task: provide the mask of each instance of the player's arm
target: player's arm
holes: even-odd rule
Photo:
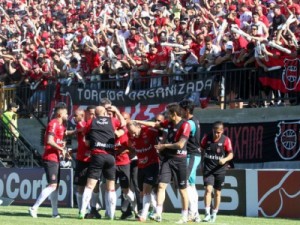
[[[111,106],[106,110],[108,110],[115,113],[116,117],[118,118],[120,122],[120,126],[122,127],[126,126],[126,122],[124,118],[120,112],[117,107],[112,105],[113,106]]]
[[[58,149],[59,151],[64,152],[65,150],[65,149],[57,144],[54,139],[54,135],[50,133],[47,137],[47,144],[54,148]]]
[[[191,130],[190,124],[186,122],[183,126],[182,128],[182,132],[178,142],[173,143],[159,144],[154,147],[159,151],[161,151],[167,148],[168,149],[183,149],[185,146],[190,134]]]
[[[152,127],[156,127],[156,128],[160,127],[159,123],[158,123],[154,121],[149,121],[137,120],[133,120],[140,124],[146,126]]]
[[[161,151],[167,148],[168,149],[182,149],[184,147],[186,143],[188,138],[186,137],[181,137],[179,141],[175,143],[160,144],[156,145],[155,144],[155,148],[159,151]]]
[[[115,136],[118,138],[125,134],[125,128],[119,128],[121,129],[116,129],[115,132]]]
[[[226,156],[223,158],[219,160],[219,164],[222,165],[226,164],[228,162],[233,159],[234,155],[232,149],[232,147],[231,140],[227,137],[224,144],[224,149],[226,153]]]

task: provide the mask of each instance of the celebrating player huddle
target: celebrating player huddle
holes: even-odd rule
[[[61,158],[71,158],[70,153],[65,150],[64,136],[76,134],[78,143],[74,183],[77,187],[76,196],[79,213],[78,219],[101,218],[97,208],[99,196],[99,186],[105,182],[105,216],[109,219],[115,219],[116,203],[117,199],[115,188],[118,179],[122,192],[122,214],[121,219],[126,219],[134,213],[135,217],[142,223],[149,218],[158,222],[163,220],[162,215],[166,189],[171,180],[180,191],[182,207],[181,217],[176,223],[180,224],[190,222],[200,222],[198,203],[198,194],[195,185],[197,171],[200,167],[202,157],[203,174],[205,189],[205,213],[204,222],[214,222],[220,205],[222,184],[224,184],[226,163],[233,158],[231,143],[230,139],[223,134],[223,123],[218,121],[214,124],[212,133],[207,135],[200,142],[200,122],[193,116],[194,104],[189,100],[184,100],[179,103],[173,103],[168,105],[164,116],[158,115],[156,121],[142,121],[130,120],[130,115],[125,112],[121,113],[108,99],[102,99],[99,106],[88,106],[86,110],[78,109],[74,112],[74,120],[76,124],[76,129],[72,131],[66,131],[65,123],[68,117],[66,106],[60,105],[55,108],[55,118],[50,121],[47,127],[45,135],[45,152],[43,156],[48,185],[41,193],[36,202],[29,210],[30,215],[36,219],[38,208],[45,199],[50,196],[52,209],[52,217],[60,218],[57,207],[57,202],[60,168],[59,162]],[[214,188],[214,200],[213,209],[210,208],[213,188]],[[137,164],[132,163],[137,158]],[[138,169],[133,169],[136,164]]]

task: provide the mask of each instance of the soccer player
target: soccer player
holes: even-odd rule
[[[78,208],[81,209],[82,201],[82,196],[87,180],[87,172],[90,161],[91,152],[88,146],[85,141],[85,134],[83,131],[86,125],[86,121],[87,121],[95,117],[95,106],[87,106],[86,112],[82,109],[76,109],[74,116],[74,120],[76,123],[76,130],[72,131],[68,131],[67,134],[69,135],[73,133],[77,133],[77,140],[78,144],[76,158],[76,164],[74,180],[74,184],[77,185],[77,191],[76,195]],[[91,208],[90,213],[86,215],[86,218],[96,218],[100,219],[102,217],[99,213],[96,208],[97,200],[99,197],[99,189],[95,188],[92,194],[91,203],[90,202]]]
[[[159,169],[159,158],[156,150],[154,146],[157,142],[158,130],[150,127],[142,126],[134,121],[132,121],[127,124],[127,127],[130,135],[129,138],[129,146],[136,152],[138,160],[138,181],[139,189],[142,190],[143,200],[143,208],[141,213],[139,217],[139,221],[144,222],[146,220],[151,202],[151,194],[153,187],[156,183],[158,177]]]
[[[224,129],[224,124],[220,121],[218,121],[213,124],[212,133],[205,135],[201,142],[201,147],[203,158],[203,175],[205,190],[204,200],[205,206],[205,218],[202,220],[205,222],[215,222],[220,204],[221,200],[221,190],[224,183],[226,171],[226,166],[229,161],[233,159],[232,145],[230,140],[227,136],[223,135]],[[214,207],[211,215],[211,210],[212,192],[214,188]]]
[[[187,190],[188,195],[190,212],[189,213],[189,221],[200,222],[200,218],[198,210],[198,193],[195,186],[196,178],[196,173],[201,161],[200,138],[200,124],[198,120],[193,116],[194,107],[194,103],[190,100],[182,100],[179,104],[183,111],[183,117],[187,120],[190,125],[191,129],[190,135],[187,144],[187,175],[188,179]]]
[[[188,207],[187,184],[187,158],[186,160],[187,152],[186,146],[190,133],[190,127],[189,123],[185,121],[182,117],[182,110],[178,103],[172,103],[167,106],[167,113],[168,119],[158,125],[168,129],[167,142],[156,145],[155,147],[158,151],[164,155],[159,174],[159,180],[157,198],[157,203],[156,214],[153,218],[158,222],[162,222],[162,209],[165,198],[165,192],[168,184],[170,183],[171,179],[176,177],[177,184],[181,197],[182,206],[181,219],[177,223],[179,224],[188,222]],[[150,126],[155,126],[156,128],[158,124],[156,122],[144,121],[139,121],[139,123]]]
[[[122,191],[124,200],[128,200],[131,205],[133,211],[136,216],[138,214],[136,205],[136,201],[134,193],[131,191],[130,186],[130,164],[131,162],[129,154],[128,141],[128,131],[126,126],[120,128],[115,131],[116,138],[115,143],[115,149],[116,171],[116,182],[118,178]],[[124,209],[121,216],[122,219],[126,219],[126,213]]]
[[[37,218],[37,214],[39,206],[50,196],[51,203],[52,209],[52,218],[60,218],[60,215],[58,213],[58,191],[60,176],[60,166],[59,162],[61,157],[70,157],[65,150],[65,145],[64,136],[66,129],[64,123],[68,118],[68,114],[67,109],[64,105],[60,105],[55,108],[55,118],[50,121],[46,129],[44,142],[45,146],[44,148],[45,150],[43,157],[44,164],[48,185],[46,188],[44,188],[33,206],[29,208],[29,213],[33,218]]]
[[[87,206],[91,198],[92,192],[101,176],[101,173],[106,180],[106,192],[105,194],[109,204],[106,207],[107,213],[110,219],[114,219],[116,203],[115,182],[115,177],[116,171],[115,160],[113,156],[115,145],[115,128],[117,123],[115,119],[107,115],[107,110],[102,106],[96,106],[96,118],[92,119],[88,121],[86,126],[85,131],[87,135],[86,137],[90,147],[91,151],[91,161],[88,170],[88,176],[87,183],[84,190],[82,200],[83,198],[82,205],[78,218],[83,220],[86,210]],[[115,113],[116,116],[120,121],[124,120],[122,116],[118,110],[115,106],[110,106],[110,111]]]

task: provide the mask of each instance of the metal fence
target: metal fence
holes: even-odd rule
[[[250,107],[263,107],[275,105],[279,105],[280,102],[288,105],[293,104],[299,104],[299,93],[291,93],[285,94],[281,93],[277,90],[271,90],[270,88],[262,86],[259,81],[259,75],[260,71],[256,68],[234,68],[230,62],[221,66],[217,66],[212,68],[208,71],[198,67],[194,67],[189,73],[175,74],[161,74],[143,75],[129,71],[122,75],[117,75],[105,74],[86,76],[86,80],[85,85],[74,81],[69,85],[75,87],[82,87],[103,90],[125,90],[131,77],[132,81],[131,90],[144,90],[159,87],[167,87],[172,84],[196,80],[205,77],[213,77],[213,83],[209,92],[203,94],[210,99],[210,103],[219,105],[220,109]],[[34,116],[41,117],[49,114],[50,107],[50,102],[57,96],[58,92],[64,88],[64,84],[59,86],[55,83],[50,83],[45,90],[31,90],[30,85],[26,84],[21,85],[14,89],[14,95],[20,107],[19,112],[20,116]],[[5,99],[6,102],[11,100]]]

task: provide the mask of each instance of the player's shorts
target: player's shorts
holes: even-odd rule
[[[167,183],[167,184],[171,182],[172,176],[174,179],[175,183],[179,189],[185,189],[187,186],[187,162],[186,158],[177,158],[173,157],[175,158],[165,158],[163,162],[161,164],[161,168],[159,176],[159,183]]]
[[[91,159],[91,161],[88,170],[88,178],[99,180],[101,179],[101,175],[103,174],[103,177],[107,180],[115,180],[116,168],[115,163],[115,159],[112,155],[108,154],[92,154]]]
[[[203,175],[204,185],[205,187],[209,185],[212,185],[214,189],[219,190],[221,190],[224,185],[225,178],[225,174],[224,173],[220,174],[211,174],[213,173],[207,175]]]
[[[59,184],[60,178],[60,167],[59,162],[49,161],[44,160],[44,167],[48,184]]]
[[[122,165],[116,166],[116,182],[118,178],[119,179],[119,183],[122,189],[126,189],[130,187],[130,164],[126,165]]]
[[[85,162],[77,160],[76,165],[74,179],[74,184],[80,186],[85,186],[87,182],[87,176],[88,168],[90,163],[89,162]]]
[[[143,184],[145,183],[153,186],[157,184],[157,182],[159,171],[159,165],[158,163],[154,163],[144,168],[139,168],[138,171],[138,184],[139,190],[143,191]]]
[[[196,176],[197,170],[199,167],[201,160],[201,156],[199,155],[187,155],[187,170],[188,184],[193,185],[195,185],[196,181]]]

